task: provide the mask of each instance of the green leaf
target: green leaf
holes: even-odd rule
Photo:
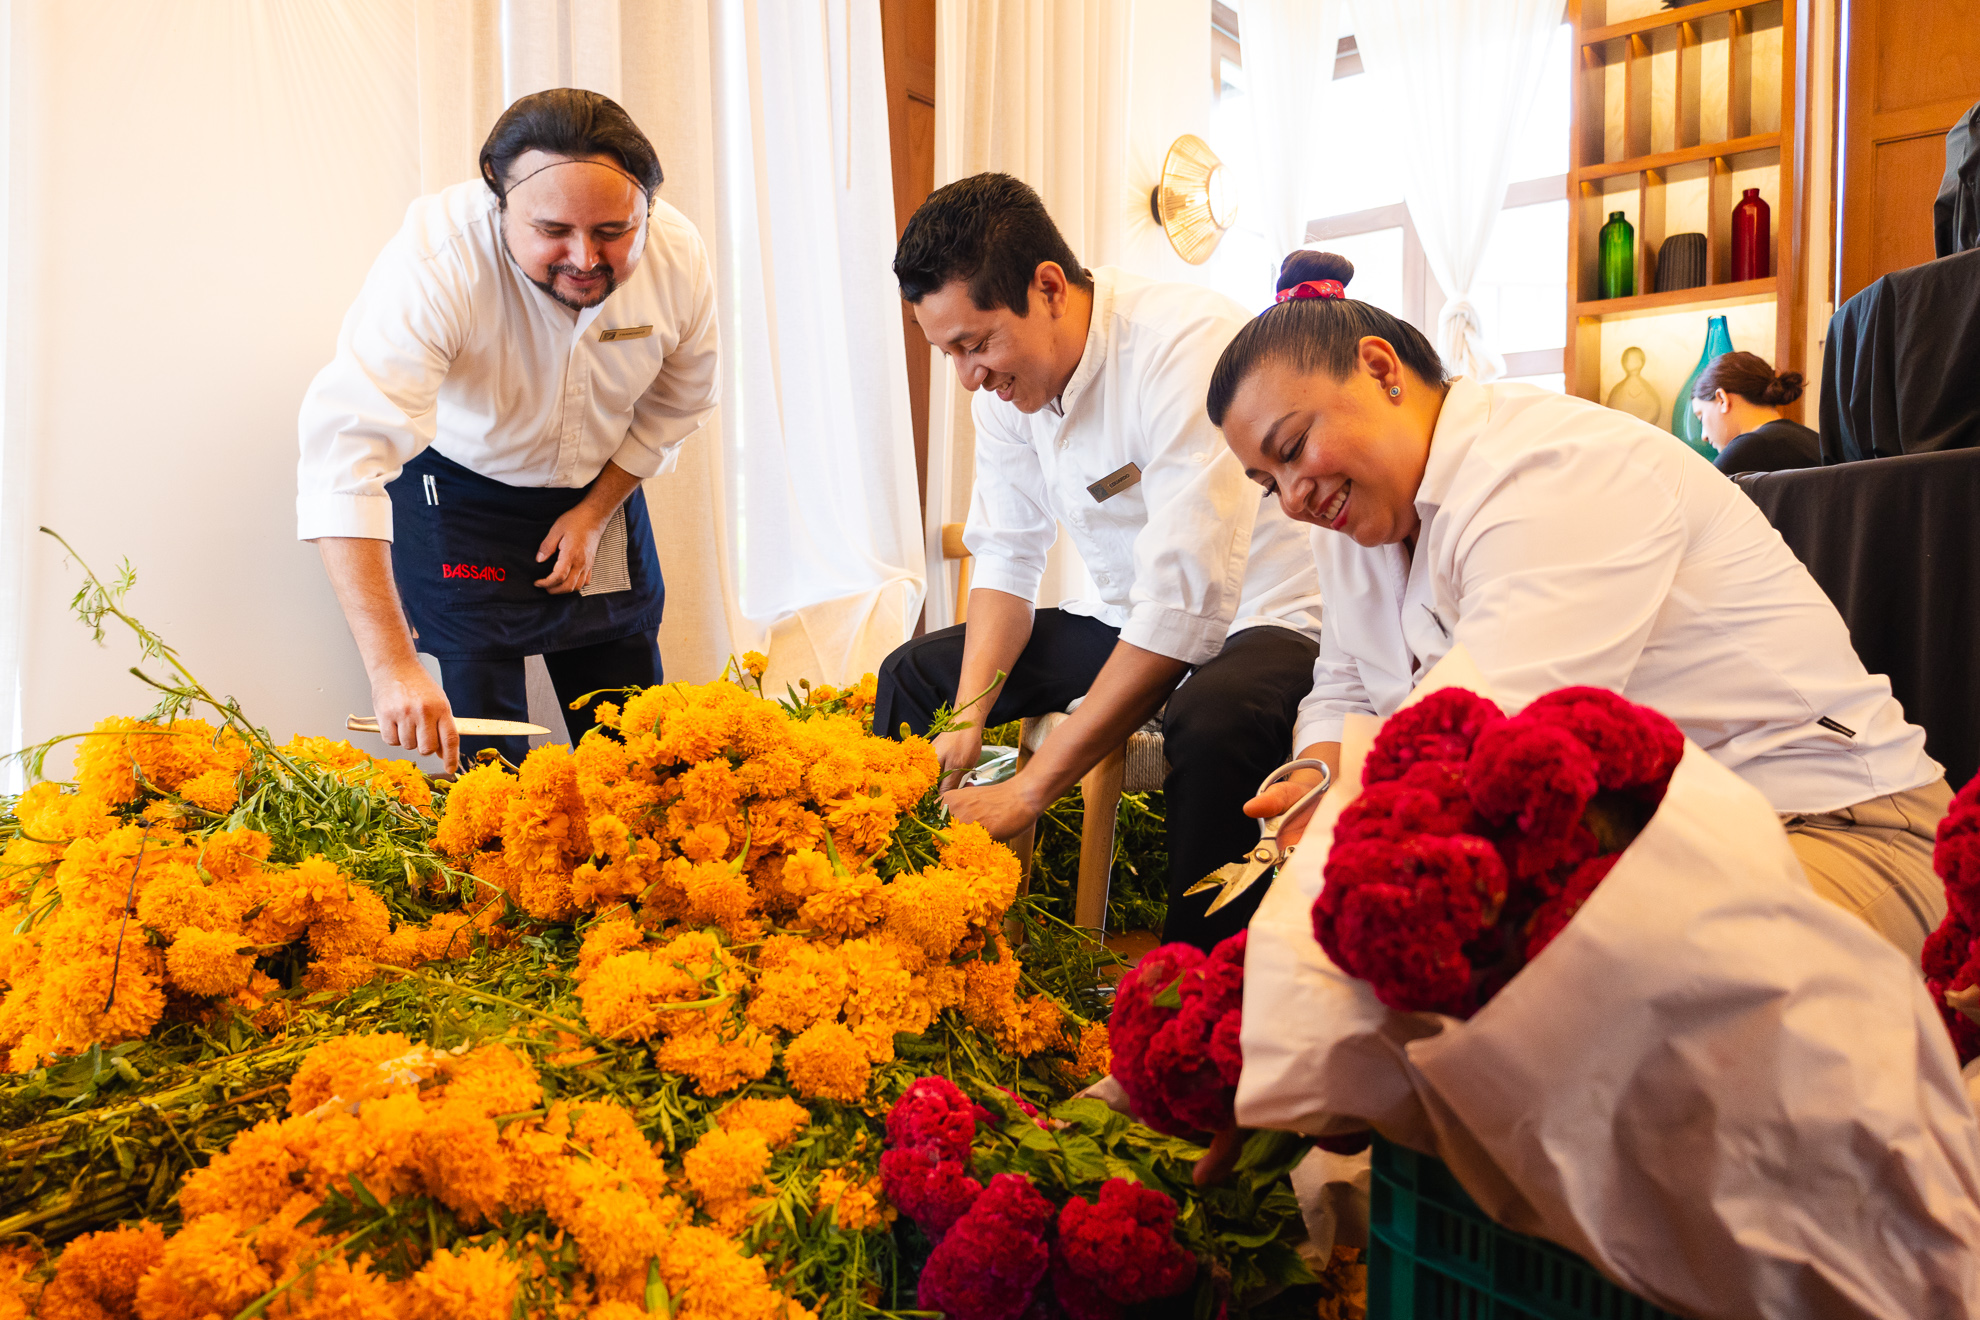
[[[1127,1117],[1116,1112],[1101,1100],[1089,1097],[1071,1099],[1049,1110],[1051,1117],[1073,1124],[1107,1144],[1111,1144],[1126,1133],[1131,1124]]]
[[[1153,1007],[1172,1009],[1180,1009],[1182,1005],[1181,1000],[1180,988],[1188,972],[1181,974],[1151,1000]]]
[[[1067,1175],[1075,1184],[1097,1184],[1105,1181],[1108,1176],[1106,1157],[1100,1146],[1089,1137],[1076,1132],[1067,1131],[1054,1133],[1065,1161]]]

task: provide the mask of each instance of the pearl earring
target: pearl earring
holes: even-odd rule
[[[1399,397],[1402,391],[1400,385],[1389,388],[1389,396],[1393,398]]]

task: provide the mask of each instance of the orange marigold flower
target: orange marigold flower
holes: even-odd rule
[[[229,1211],[252,1223],[272,1217],[295,1193],[295,1182],[307,1162],[291,1143],[291,1130],[279,1119],[270,1118],[237,1135],[226,1149],[215,1156],[206,1166],[189,1172],[179,1191],[180,1208],[188,1217]]]
[[[166,953],[166,970],[171,981],[189,994],[212,997],[228,995],[246,987],[253,968],[253,957],[239,954],[244,941],[239,934],[203,930],[195,925],[181,928]]]
[[[112,1044],[145,1036],[164,1013],[165,999],[160,984],[148,971],[142,948],[128,949],[121,963],[111,954],[85,956],[59,962],[46,969],[41,995],[44,1018],[53,1028],[53,1039],[64,1053],[80,1051],[93,1043]],[[128,931],[127,945],[142,944],[137,930]],[[115,970],[115,994],[111,994],[113,966]]]
[[[730,844],[730,834],[722,825],[711,822],[705,822],[689,828],[680,838],[679,845],[682,855],[692,862],[724,861]]]
[[[773,936],[759,958],[759,971],[747,1012],[748,1019],[759,1027],[797,1033],[818,1021],[836,1018],[847,993],[848,975],[845,963],[837,950],[789,936]]]
[[[874,872],[862,871],[855,874],[833,877],[829,883],[806,899],[799,908],[798,919],[804,926],[830,934],[842,936],[858,935],[879,922],[887,909],[880,878]]]
[[[237,772],[223,769],[205,771],[180,785],[179,795],[187,802],[218,815],[223,815],[233,810],[239,799],[239,777]]]
[[[272,1280],[232,1213],[212,1213],[193,1218],[165,1245],[159,1264],[139,1281],[135,1305],[145,1320],[202,1320],[211,1315],[232,1315],[271,1286]]]
[[[156,930],[168,939],[175,938],[184,926],[196,926],[209,931],[238,931],[241,911],[235,895],[218,886],[209,886],[199,877],[189,854],[183,859],[173,859],[149,877],[138,897],[136,912],[139,922]]]
[[[704,1134],[683,1156],[683,1171],[703,1211],[727,1232],[740,1233],[755,1210],[765,1202],[755,1194],[763,1187],[769,1160],[769,1147],[762,1133],[749,1129],[734,1130],[718,1127]]]
[[[848,1028],[838,1023],[820,1022],[808,1028],[785,1047],[784,1060],[787,1075],[794,1090],[808,1098],[821,1098],[856,1103],[864,1098],[870,1075],[870,1062],[866,1051]]]
[[[764,1098],[751,1097],[732,1102],[715,1116],[720,1127],[733,1131],[750,1130],[759,1133],[771,1149],[779,1148],[811,1123],[811,1116],[804,1107],[788,1097]]]
[[[29,787],[15,801],[13,810],[23,833],[33,839],[51,843],[104,834],[116,826],[117,822],[102,799],[85,792],[68,792],[55,782],[42,782]]]
[[[1101,1023],[1087,1023],[1081,1028],[1073,1066],[1074,1073],[1082,1077],[1096,1077],[1106,1075],[1111,1069],[1111,1056],[1108,1025]]]
[[[492,1248],[464,1247],[457,1251],[441,1248],[408,1281],[403,1293],[406,1320],[510,1320],[520,1272],[514,1262]]]
[[[738,1246],[717,1230],[696,1226],[682,1227],[669,1239],[660,1258],[660,1270],[672,1295],[686,1299],[676,1314],[677,1320],[741,1320],[745,1317],[781,1316],[785,1300],[771,1288],[762,1259],[741,1254]]]
[[[363,884],[351,883],[335,898],[319,898],[307,930],[307,937],[313,950],[326,957],[372,954],[390,930],[390,914],[380,896]]]
[[[764,653],[753,651],[744,651],[740,667],[752,677],[760,679],[767,669],[768,659]]]
[[[645,1196],[658,1198],[667,1187],[667,1177],[663,1163],[640,1131],[632,1114],[617,1104],[600,1102],[577,1107],[572,1110],[571,1139],[594,1159]]]
[[[42,1294],[40,1314],[48,1320],[94,1320],[98,1317],[115,1317],[131,1315],[140,1279],[163,1260],[165,1241],[162,1230],[156,1223],[142,1222],[133,1226],[82,1235],[69,1243],[56,1264],[54,1276]]]
[[[504,815],[518,788],[517,778],[501,766],[491,764],[473,768],[460,775],[447,794],[444,811],[434,837],[435,849],[457,860],[467,857],[500,837]]]
[[[841,853],[849,860],[870,858],[885,848],[901,813],[893,798],[884,795],[877,797],[856,795],[832,805],[824,813],[826,822]]]
[[[433,1073],[435,1067],[425,1046],[415,1047],[408,1037],[396,1032],[381,1032],[372,1034],[335,1036],[309,1051],[289,1083],[289,1113],[306,1115],[334,1097],[348,1102],[419,1084]],[[381,1066],[396,1061],[407,1061],[396,1068]]]
[[[704,1097],[722,1094],[767,1075],[773,1060],[773,1040],[753,1027],[745,1027],[731,1035],[709,1028],[682,1032],[654,1050],[655,1063],[661,1068],[690,1078]]]
[[[260,870],[272,851],[272,841],[267,834],[250,829],[238,829],[205,835],[196,862],[217,883],[237,882],[250,873]]]
[[[820,1213],[831,1213],[834,1228],[843,1232],[862,1232],[890,1224],[896,1216],[896,1210],[884,1200],[878,1176],[861,1180],[849,1178],[839,1169],[826,1169],[821,1175],[814,1194],[816,1210]]]
[[[645,941],[645,932],[630,920],[617,918],[595,924],[588,928],[582,942],[575,977],[580,982],[589,977],[604,960],[630,950],[639,948]]]

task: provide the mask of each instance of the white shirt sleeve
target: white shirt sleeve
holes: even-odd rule
[[[1316,743],[1340,741],[1347,713],[1378,713],[1362,682],[1354,657],[1340,647],[1333,627],[1322,628],[1313,674],[1313,688],[1300,704],[1293,743],[1295,753]]]
[[[1678,495],[1632,471],[1629,447],[1582,443],[1571,447],[1535,446],[1478,501],[1452,551],[1460,597],[1453,643],[1463,644],[1491,681],[1501,703],[1514,711],[1549,691],[1575,684],[1623,690],[1637,667],[1686,551],[1687,532]],[[1589,498],[1590,491],[1632,489],[1630,500]]]
[[[717,297],[705,248],[698,234],[690,229],[692,258],[683,281],[690,286],[693,311],[681,328],[677,346],[665,359],[660,373],[635,406],[633,422],[624,441],[610,461],[641,480],[674,469],[680,444],[708,423],[720,397]]]
[[[300,411],[297,509],[299,538],[348,537],[392,540],[392,505],[384,489],[434,438],[436,401],[443,379],[465,340],[469,319],[466,276],[450,251],[420,258],[402,233],[387,243],[340,328],[335,358],[313,379]]]
[[[1242,599],[1245,566],[1262,491],[1246,477],[1205,410],[1209,379],[1236,326],[1220,318],[1200,317],[1168,328],[1157,350],[1137,357],[1135,384],[1152,457],[1142,476],[1148,520],[1135,540],[1135,573],[1130,616],[1121,633],[1121,641],[1197,665],[1217,655]]]
[[[979,391],[972,401],[975,467],[970,511],[963,540],[973,559],[970,587],[1002,591],[1028,601],[1034,600],[1043,577],[1047,554],[1057,536],[1057,522],[1052,513],[1044,475],[1037,456],[1028,440],[998,415],[1000,410],[987,405],[993,397]]]

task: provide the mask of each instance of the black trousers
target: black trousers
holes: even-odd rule
[[[1318,644],[1290,629],[1265,626],[1243,630],[1230,638],[1218,656],[1193,670],[1169,701],[1163,716],[1164,750],[1170,769],[1164,784],[1169,844],[1168,911],[1163,938],[1208,947],[1244,928],[1267,886],[1261,883],[1211,918],[1204,914],[1214,894],[1185,899],[1183,892],[1223,864],[1238,859],[1258,842],[1258,823],[1242,814],[1242,806],[1268,772],[1289,759],[1298,704],[1310,689]],[[991,724],[1058,711],[1090,688],[1118,639],[1118,631],[1097,620],[1052,609],[1036,611],[1031,638],[1016,661],[990,715]],[[889,655],[878,676],[874,730],[896,736],[904,722],[913,733],[924,733],[936,707],[956,699],[965,630],[958,626],[916,638]]]
[[[663,668],[655,632],[645,631],[572,650],[544,653],[543,658],[562,710],[572,746],[594,725],[596,700],[575,711],[569,703],[585,694],[603,689],[651,686],[663,682]],[[439,657],[442,685],[456,716],[527,721],[528,711],[524,659],[514,658],[495,660]],[[529,749],[526,736],[462,737],[460,741],[463,766],[482,748],[491,748],[511,762],[519,765]]]

